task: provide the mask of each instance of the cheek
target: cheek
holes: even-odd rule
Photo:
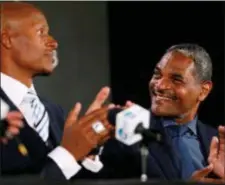
[[[155,83],[153,79],[152,78],[149,82],[148,87],[149,85],[149,90],[153,90],[151,89],[153,88]]]
[[[23,36],[24,37],[17,38],[15,42],[13,43],[15,54],[22,60],[26,60],[24,61],[31,60],[38,60],[42,54],[43,53],[42,44],[39,39],[31,38]]]
[[[179,89],[179,91],[177,91],[177,95],[179,99],[180,105],[180,106],[185,107],[190,107],[194,105],[195,104],[196,104],[198,98],[197,93],[197,91],[193,89],[188,90],[184,89]]]

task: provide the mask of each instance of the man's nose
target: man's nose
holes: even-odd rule
[[[170,80],[165,78],[160,78],[162,79],[157,80],[156,85],[155,85],[158,90],[164,90],[171,89],[171,84]]]
[[[46,45],[47,45],[48,48],[51,48],[51,50],[56,50],[58,48],[58,44],[56,40],[52,37],[50,36]]]

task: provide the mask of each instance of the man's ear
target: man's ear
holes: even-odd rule
[[[11,39],[9,33],[5,30],[4,29],[1,33],[1,37],[0,41],[3,47],[7,48],[7,49],[11,48]]]
[[[198,100],[200,101],[204,101],[207,96],[208,96],[211,91],[213,87],[213,85],[212,81],[205,81],[203,82],[202,82],[201,86],[201,90]]]

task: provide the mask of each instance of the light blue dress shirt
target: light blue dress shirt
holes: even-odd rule
[[[197,117],[195,117],[195,119],[187,123],[182,125],[183,126],[187,126],[189,131],[189,132],[186,133],[184,137],[184,142],[186,145],[188,150],[191,155],[192,160],[195,170],[198,170],[203,168],[206,166],[206,162],[202,153],[201,148],[201,147],[197,132]],[[164,128],[174,125],[179,125],[173,120],[163,120],[162,119]],[[177,146],[172,146],[175,147]]]

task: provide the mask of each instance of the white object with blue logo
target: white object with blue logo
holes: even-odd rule
[[[117,140],[129,146],[134,144],[142,140],[143,138],[144,137],[140,134],[135,132],[136,127],[141,123],[145,129],[148,129],[150,126],[150,111],[136,104],[118,113],[116,117],[116,129],[115,136]]]

